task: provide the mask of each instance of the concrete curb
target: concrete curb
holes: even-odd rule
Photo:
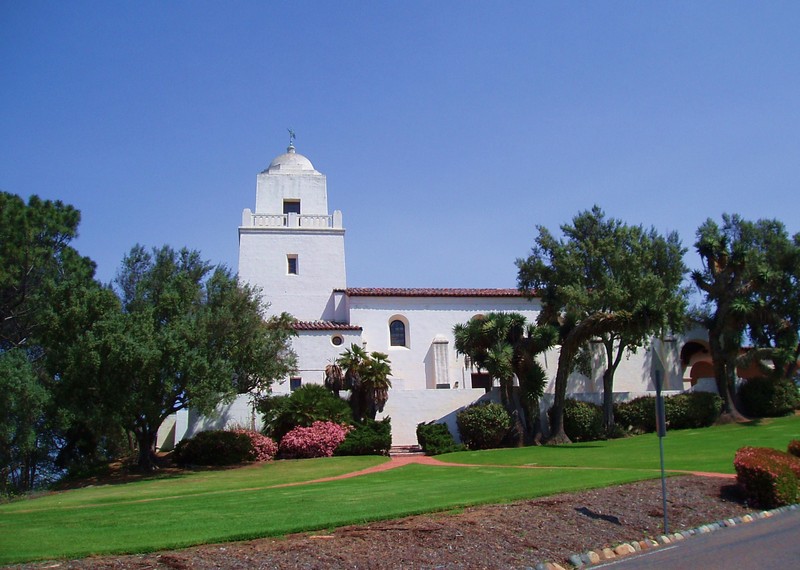
[[[761,511],[710,523],[692,529],[661,535],[653,539],[647,539],[620,544],[613,548],[609,547],[578,554],[574,554],[568,558],[569,566],[576,568],[583,568],[639,552],[656,548],[684,540],[692,536],[715,532],[722,529],[752,522],[756,520],[768,518],[780,513],[791,511],[800,510],[800,504],[794,504],[766,511]],[[565,567],[556,563],[544,562],[536,565],[533,570],[565,570]]]

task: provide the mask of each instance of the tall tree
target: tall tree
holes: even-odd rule
[[[43,424],[48,421],[47,411],[49,407],[51,397],[50,392],[37,376],[36,372],[24,350],[16,348],[0,352],[0,407],[3,411],[0,415],[0,497],[32,489],[37,481],[38,472],[49,451],[50,446],[41,439],[48,437],[49,432]]]
[[[529,440],[535,440],[538,433],[539,417],[539,399],[544,391],[546,376],[542,367],[536,360],[536,356],[551,347],[555,343],[556,331],[551,327],[537,327],[527,322],[526,318],[518,313],[491,312],[454,327],[455,348],[457,352],[469,356],[475,366],[484,370],[500,383],[501,402],[515,421],[520,437],[527,436]],[[513,390],[514,377],[518,379],[520,390],[518,397]]]
[[[782,223],[776,220],[747,221],[736,215],[723,214],[721,226],[709,218],[698,228],[695,246],[702,262],[702,269],[693,272],[692,279],[705,297],[703,319],[709,333],[709,343],[717,388],[724,401],[723,416],[736,422],[744,419],[737,405],[735,386],[738,367],[767,360],[773,362],[770,369],[762,365],[764,375],[786,376],[794,373],[800,353],[798,334],[800,327],[800,233],[791,239]],[[748,335],[755,349],[743,353],[742,347]]]
[[[289,346],[292,318],[285,314],[265,320],[260,296],[251,288],[240,285],[226,268],[212,266],[201,259],[199,253],[185,249],[178,251],[166,246],[149,252],[137,245],[125,258],[116,280],[120,294],[119,311],[110,311],[79,339],[71,366],[65,370],[64,383],[78,397],[92,397],[109,417],[117,418],[124,428],[135,435],[138,444],[140,469],[149,470],[156,466],[154,451],[158,427],[169,415],[190,406],[201,413],[210,414],[221,401],[229,401],[239,393],[268,389],[272,382],[288,375],[294,367],[295,358]]]
[[[560,226],[564,237],[558,240],[545,227],[537,226],[539,234],[529,258],[517,260],[519,286],[522,291],[541,298],[544,307],[537,322],[558,327],[560,348],[556,378],[554,406],[548,441],[557,443],[570,441],[564,432],[563,415],[568,378],[574,369],[579,351],[591,341],[604,345],[606,364],[603,374],[604,392],[604,413],[607,429],[613,429],[613,385],[614,375],[623,353],[645,345],[653,334],[667,328],[680,329],[686,305],[686,291],[682,284],[686,269],[682,260],[684,250],[676,233],[661,236],[656,230],[628,225],[617,219],[609,218],[596,205],[592,210],[579,213],[570,224]]]
[[[48,371],[58,348],[48,333],[56,308],[69,306],[69,293],[101,288],[94,280],[94,263],[82,256],[70,245],[77,235],[80,213],[74,208],[59,201],[47,201],[32,195],[27,202],[15,195],[0,191],[0,355],[3,360],[3,384],[0,389],[8,399],[4,407],[4,432],[12,446],[0,454],[0,486],[16,492],[29,490],[36,486],[52,457],[56,446],[60,415],[55,407],[60,403],[52,396],[54,377]],[[8,451],[12,453],[14,467],[9,470]]]
[[[792,378],[797,374],[800,357],[800,233],[795,234],[790,240],[781,224],[772,234],[774,245],[770,254],[771,268],[767,274],[766,285],[757,291],[756,304],[753,316],[748,324],[748,333],[756,349],[750,357],[760,362],[756,357],[768,360],[772,366],[761,366],[765,375],[780,378]]]
[[[78,210],[59,201],[46,201],[32,195],[27,204],[17,195],[0,192],[0,351],[16,347],[30,349],[41,343],[40,332],[47,324],[46,315],[56,297],[66,290],[64,283],[74,288],[93,284],[95,265],[89,258],[80,256],[70,244],[77,236],[80,214]]]

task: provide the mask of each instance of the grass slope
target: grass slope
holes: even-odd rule
[[[121,485],[109,485],[64,492],[0,505],[0,564],[111,553],[142,552],[202,543],[280,535],[477,504],[496,503],[633,481],[657,476],[659,466],[657,437],[649,435],[619,440],[554,447],[539,447],[456,453],[439,457],[452,462],[479,464],[475,467],[434,467],[414,465],[355,478],[290,487],[275,487],[276,483],[299,482],[360,470],[386,460],[378,457],[351,457],[278,462],[222,471],[206,471]],[[670,432],[665,440],[666,468],[731,473],[734,451],[745,444],[785,449],[789,440],[800,438],[800,416],[750,424]],[[511,469],[502,466],[551,466],[539,469]],[[552,466],[583,468],[566,470]]]
[[[746,445],[770,447],[785,451],[790,440],[800,438],[800,415],[789,417],[759,420],[748,424],[733,424],[702,429],[670,431],[664,439],[665,466],[667,470],[699,471],[725,473],[734,473],[733,458],[737,449]],[[436,457],[443,461],[458,463],[517,466],[524,465],[640,469],[660,469],[658,438],[654,433],[629,438],[556,446],[546,446],[493,450],[478,452],[459,452]]]
[[[39,506],[37,500],[17,503],[0,508],[0,563],[5,564],[40,559],[79,557],[91,554],[141,552],[211,542],[243,539],[325,528],[477,504],[496,503],[569,491],[629,482],[654,476],[640,471],[601,471],[583,470],[566,472],[550,469],[513,469],[498,467],[437,467],[410,465],[405,467],[351,479],[280,488],[241,489],[221,493],[217,491],[139,500],[132,496],[102,503]]]

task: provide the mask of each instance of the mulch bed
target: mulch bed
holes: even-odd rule
[[[26,568],[101,569],[203,569],[210,568],[319,569],[337,568],[360,569],[412,568],[419,569],[530,568],[543,561],[557,562],[567,567],[566,560],[572,554],[663,534],[663,518],[660,479],[631,484],[512,503],[468,508],[458,511],[415,516],[363,525],[343,527],[328,533],[305,533],[290,536],[202,546],[140,555],[94,557],[70,561],[55,561],[22,566]],[[738,500],[733,480],[698,476],[681,476],[668,479],[668,516],[671,532],[693,528],[702,524],[741,515],[753,511]]]

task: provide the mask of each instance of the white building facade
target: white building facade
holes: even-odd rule
[[[415,428],[419,422],[435,420],[447,422],[455,436],[455,412],[482,398],[490,397],[491,379],[473,368],[454,349],[453,326],[489,312],[510,311],[521,313],[532,323],[542,309],[538,299],[528,299],[515,289],[455,289],[347,288],[343,217],[340,211],[329,212],[326,177],[291,145],[257,177],[255,210],[245,209],[239,229],[239,279],[261,289],[271,314],[287,312],[295,317],[298,336],[292,342],[299,361],[297,373],[272,388],[275,394],[286,394],[304,384],[324,382],[324,369],[353,344],[390,355],[392,388],[383,415],[392,417],[393,445],[416,445]],[[666,390],[683,390],[682,365],[676,344],[654,340],[651,346],[623,360],[615,377],[615,397],[625,399],[651,392],[656,371],[662,374]],[[224,422],[259,427],[259,419],[247,411],[244,395],[234,406],[222,410],[221,419],[210,425],[207,419],[179,419],[177,439],[211,427],[224,427]],[[574,397],[599,403],[602,396],[602,354],[598,345],[595,372],[590,378],[576,373],[571,376],[568,390]],[[552,398],[558,353],[557,347],[541,357],[550,378],[542,407],[549,407]]]

